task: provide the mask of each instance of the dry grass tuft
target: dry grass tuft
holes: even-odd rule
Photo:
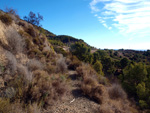
[[[56,61],[57,70],[58,74],[59,72],[64,73],[67,71],[67,65],[65,61],[65,58],[63,56],[59,56],[61,57]]]
[[[11,28],[9,28],[6,33],[5,33],[8,44],[8,46],[7,47],[3,47],[14,54],[20,53],[23,52],[23,51],[25,47],[25,42],[23,38],[19,35],[15,29]]]
[[[52,63],[48,63],[45,70],[50,74],[57,72],[56,71],[56,66],[51,64]]]
[[[99,76],[98,75],[95,71],[95,70],[90,67],[90,65],[81,65],[83,66],[79,66],[76,70],[78,74],[78,76],[82,78],[81,85],[81,90],[83,91],[84,95],[86,95],[90,97],[92,99],[93,99],[100,104],[104,103],[103,102],[103,95],[105,91],[105,89],[103,85],[101,84],[99,84],[98,80]]]
[[[23,80],[27,82],[25,83],[31,82],[33,77],[32,76],[31,70],[30,72],[27,67],[22,65],[18,65],[17,68],[18,75],[24,77],[22,78],[26,80]]]
[[[6,65],[7,70],[7,74],[14,75],[15,75],[15,74],[17,70],[17,61],[15,57],[11,52],[7,51],[4,52],[6,53],[4,53],[7,59],[7,67]]]
[[[35,59],[30,59],[28,63],[27,64],[28,69],[32,71],[38,70],[39,68],[39,70],[43,69],[43,64],[37,60]]]
[[[99,76],[95,70],[89,65],[86,64],[86,65],[83,64],[76,69],[76,70],[78,74],[78,77],[82,77],[84,80],[85,77],[89,77],[96,80],[97,82],[99,78]]]
[[[83,91],[84,95],[86,95],[93,99],[100,104],[102,104],[103,98],[102,97],[104,90],[104,86],[103,85],[99,85],[95,82],[97,81],[95,81],[90,78],[89,78],[84,81],[83,82],[82,84],[81,82],[81,90]]]
[[[71,62],[69,64],[68,68],[72,70],[76,70],[76,68],[82,65],[81,60],[80,62],[76,56],[72,56],[71,58]]]
[[[100,108],[98,113],[114,113],[112,109],[111,110],[110,106],[106,106],[102,105]]]
[[[19,26],[23,26],[23,27],[27,28],[27,23],[21,20],[20,20],[18,24]]]
[[[35,103],[31,105],[30,104],[27,111],[29,112],[27,113],[42,113],[40,106],[39,108],[38,105]]]
[[[114,84],[109,88],[108,93],[110,98],[113,99],[120,99],[118,98],[122,99],[126,99],[127,97],[126,93],[124,91],[120,85],[118,84]]]
[[[34,28],[30,25],[27,29],[25,26],[25,30],[30,36],[35,37],[37,36],[37,34]]]

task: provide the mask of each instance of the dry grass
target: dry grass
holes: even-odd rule
[[[59,56],[61,57],[56,61],[57,71],[57,73],[62,72],[60,73],[65,73],[67,70],[67,65],[65,61],[65,58],[63,56]]]
[[[98,111],[98,113],[114,113],[112,109],[111,110],[110,106],[104,106],[102,105]]]
[[[45,70],[50,74],[57,72],[56,71],[56,66],[51,64],[52,63],[48,63]]]
[[[6,65],[7,70],[7,74],[14,75],[15,75],[15,74],[17,70],[17,61],[15,57],[11,52],[7,51],[4,52],[6,53],[4,53],[7,59],[7,67]]]
[[[0,20],[6,25],[11,25],[12,23],[12,18],[7,14],[3,14],[5,15],[0,15]]]
[[[124,100],[116,101],[113,100],[113,101],[108,100],[108,101],[100,106],[99,113],[139,113],[137,112],[131,112],[131,110],[129,104],[129,103]]]
[[[18,24],[20,26],[27,28],[27,23],[24,21],[20,20]]]
[[[19,101],[14,102],[10,102],[10,100],[8,99],[4,99],[0,98],[0,113],[42,113],[42,111],[40,107],[38,107],[36,103],[32,104],[33,105],[29,104],[28,106],[24,107],[22,102],[21,104]]]
[[[86,77],[91,77],[91,78],[96,80],[97,82],[99,78],[100,77],[97,73],[90,65],[86,64],[83,64],[76,69],[76,70],[78,74],[78,76],[83,78],[84,79]]]
[[[138,112],[135,107],[133,103],[130,103],[126,97],[126,95],[124,91],[122,92],[124,93],[120,92],[120,88],[121,88],[119,84],[115,84],[111,86],[108,86],[104,87],[108,89],[104,91],[103,96],[103,102],[100,107],[98,111],[100,112],[98,113],[138,113]],[[114,95],[111,94],[113,93]],[[117,92],[116,90],[117,88]],[[119,96],[118,94],[119,92]]]
[[[113,99],[120,99],[118,98],[122,99],[126,99],[127,97],[126,93],[124,91],[120,85],[118,84],[113,84],[109,89],[108,91],[109,95],[110,98]]]
[[[38,32],[34,27],[20,21],[19,26],[14,23],[5,30],[5,36],[8,43],[4,44],[4,43],[1,44],[1,48],[5,51],[1,53],[5,55],[1,57],[0,58],[5,60],[1,63],[5,64],[4,71],[2,78],[5,82],[5,85],[2,91],[5,95],[5,100],[4,98],[0,99],[0,112],[5,113],[10,113],[8,112],[15,113],[41,113],[43,108],[45,108],[48,106],[53,106],[56,102],[57,100],[61,100],[64,95],[65,95],[67,90],[66,81],[64,75],[62,75],[56,74],[56,70],[59,73],[64,73],[67,71],[67,67],[65,58],[63,56],[59,56],[59,57],[56,62],[55,58],[57,54],[50,48],[50,45],[45,38],[38,40],[40,37],[37,36]],[[39,61],[44,57],[44,63]],[[31,54],[33,59],[29,59]],[[52,72],[54,75],[54,80],[52,77]],[[34,39],[35,43],[32,43]],[[18,34],[17,29],[19,32]]]
[[[23,38],[19,35],[15,29],[11,28],[9,28],[6,33],[5,33],[8,44],[7,48],[4,49],[6,49],[13,53],[14,54],[15,54],[23,52],[23,51],[25,47],[25,42]]]
[[[34,46],[34,45],[30,38],[27,38],[25,39],[26,47],[27,50],[31,50]]]
[[[30,91],[31,94],[30,94],[32,97],[32,101],[38,102],[38,104],[44,107],[50,106],[54,104],[58,99],[62,99],[60,98],[65,94],[66,90],[66,86],[62,83],[62,81],[58,79],[51,81],[51,79],[47,72],[38,70],[34,72],[34,78],[32,84],[32,89]]]
[[[30,71],[34,71],[39,69],[39,70],[43,69],[44,66],[43,65],[41,62],[35,59],[30,59],[28,63],[27,62],[27,66]]]
[[[10,14],[8,14],[15,23],[18,23],[20,18],[17,14],[15,17],[15,15],[8,13]]]
[[[7,113],[11,110],[10,109],[9,99],[6,99],[0,98],[0,113]]]
[[[26,28],[25,26],[25,30],[30,36],[35,37],[37,36],[37,34],[34,28],[30,25],[30,26]]]
[[[76,68],[82,65],[81,61],[79,61],[77,57],[73,56],[71,58],[71,62],[67,63],[69,64],[68,68],[72,70],[76,70]]]
[[[24,81],[26,81],[26,83],[31,82],[33,78],[32,76],[32,72],[28,70],[28,68],[27,67],[22,65],[18,65],[17,68],[18,75],[23,77]]]
[[[2,47],[0,45],[0,66],[5,66],[7,63],[7,59],[4,53],[5,53]]]
[[[35,103],[31,105],[29,105],[27,112],[30,113],[42,113],[42,111],[40,107],[37,107],[39,106]]]
[[[98,83],[98,76],[96,72],[88,65],[83,65],[81,66],[80,66],[76,69],[79,77],[82,77],[81,85],[81,89],[83,92],[83,94],[88,96],[92,99],[93,99],[100,104],[104,103],[103,102],[103,94],[105,90],[104,86],[103,85]]]
[[[103,85],[101,85],[97,84],[97,83],[94,79],[90,78],[86,78],[86,80],[85,78],[81,84],[81,90],[83,91],[84,95],[86,95],[98,102],[100,104],[102,104],[103,98],[102,96],[104,91],[105,90]]]

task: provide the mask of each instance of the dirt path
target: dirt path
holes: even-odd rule
[[[79,80],[76,79],[76,72],[74,71],[69,71],[70,79],[71,79],[69,83],[71,87],[70,88],[68,93],[63,100],[63,101],[57,103],[51,110],[51,111],[45,113],[97,113],[97,109],[101,106],[99,104],[95,103],[96,102],[90,100],[84,96],[83,97],[82,92],[79,88]]]

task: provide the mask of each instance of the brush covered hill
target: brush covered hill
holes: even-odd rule
[[[1,11],[0,14],[0,112],[3,113],[138,113],[141,109],[136,108],[134,101],[131,101],[121,86],[118,82],[114,83],[104,76],[111,75],[113,65],[108,62],[113,60],[109,57],[106,51],[99,50],[91,54],[91,47],[87,46],[83,41],[67,36],[57,36],[52,33],[41,28],[22,20],[17,16]],[[53,43],[56,40],[60,40],[62,45]],[[66,46],[66,43],[70,43],[70,41],[74,45]],[[115,61],[118,57],[112,59]],[[142,106],[146,106],[146,102]],[[66,47],[70,49],[65,50]]]

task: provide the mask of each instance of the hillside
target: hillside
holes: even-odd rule
[[[128,96],[120,84],[119,80],[121,81],[123,77],[121,75],[119,79],[110,77],[110,75],[113,75],[115,71],[119,69],[124,70],[124,63],[119,63],[125,61],[120,61],[120,57],[130,59],[127,55],[131,55],[126,51],[120,52],[119,50],[116,56],[115,51],[103,50],[95,50],[95,52],[91,52],[92,47],[87,44],[82,40],[79,40],[69,36],[58,36],[40,27],[31,24],[23,20],[16,16],[9,13],[5,13],[1,11],[0,14],[0,113],[136,113],[144,111],[144,110],[136,106],[135,101]],[[146,51],[143,53],[139,52],[139,55],[145,55],[149,56]],[[115,68],[114,65],[113,61],[116,62]],[[149,58],[147,57],[142,59],[144,63],[144,59]],[[117,66],[117,61],[119,64]],[[60,43],[56,43],[56,41]],[[68,48],[67,50],[64,48]]]

